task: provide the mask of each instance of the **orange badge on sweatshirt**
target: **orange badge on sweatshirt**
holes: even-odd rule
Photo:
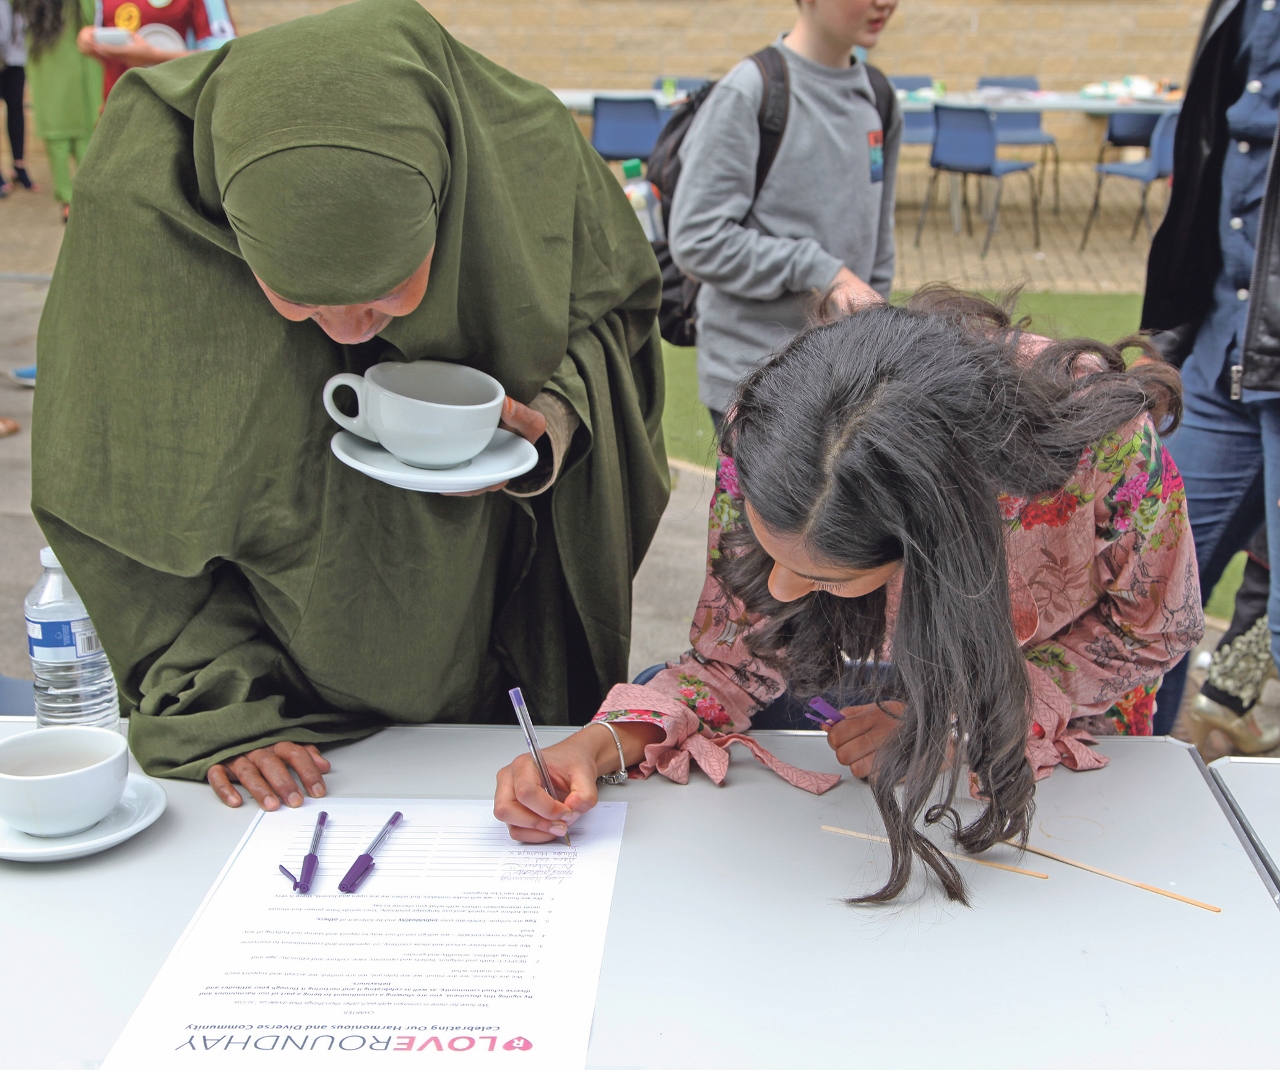
[[[130,32],[136,32],[141,24],[141,13],[139,8],[135,3],[123,3],[117,10],[114,17],[115,26]]]

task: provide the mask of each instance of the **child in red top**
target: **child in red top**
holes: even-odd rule
[[[94,27],[86,27],[80,33],[77,43],[81,51],[99,59],[104,65],[104,100],[120,76],[130,67],[155,65],[199,49],[215,48],[235,35],[224,5],[215,0],[217,11],[210,12],[208,0],[98,0]],[[126,45],[109,45],[95,39],[93,30],[97,27],[124,29],[134,35]]]

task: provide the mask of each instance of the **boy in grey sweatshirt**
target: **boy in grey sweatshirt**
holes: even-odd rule
[[[873,45],[898,0],[801,0],[797,27],[775,43],[787,62],[791,98],[785,131],[769,174],[752,206],[759,145],[758,115],[764,84],[756,63],[744,59],[717,84],[693,121],[680,150],[682,171],[671,208],[669,242],[674,261],[686,274],[702,282],[697,305],[697,356],[700,399],[717,419],[729,406],[738,382],[804,327],[815,296],[834,286],[844,298],[889,294],[894,270],[894,183],[903,119],[895,106],[890,130],[883,131],[865,66],[850,57],[853,44]]]

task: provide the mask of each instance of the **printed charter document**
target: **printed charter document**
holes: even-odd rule
[[[521,845],[512,841],[485,800],[325,800],[258,815],[164,965],[101,1070],[167,1070],[178,1067],[345,1067],[433,1065],[568,1070],[585,1064],[626,803],[601,803],[571,830],[572,844]],[[375,857],[375,868],[354,895],[338,891],[339,880],[397,808],[405,815]],[[311,895],[296,894],[277,866],[298,873],[321,808],[329,814]]]

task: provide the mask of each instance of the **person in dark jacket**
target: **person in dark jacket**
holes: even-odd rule
[[[1280,557],[1280,209],[1280,184],[1271,167],[1280,108],[1280,11],[1275,0],[1212,0],[1201,31],[1175,141],[1171,203],[1150,251],[1142,324],[1166,356],[1182,369],[1186,410],[1181,427],[1166,443],[1185,479],[1189,514],[1197,552],[1201,591],[1207,599],[1228,563],[1267,521],[1271,558]],[[1185,684],[1186,661],[1168,673],[1157,699],[1156,734],[1171,730]],[[1272,656],[1280,655],[1280,591],[1272,581],[1269,612]]]

